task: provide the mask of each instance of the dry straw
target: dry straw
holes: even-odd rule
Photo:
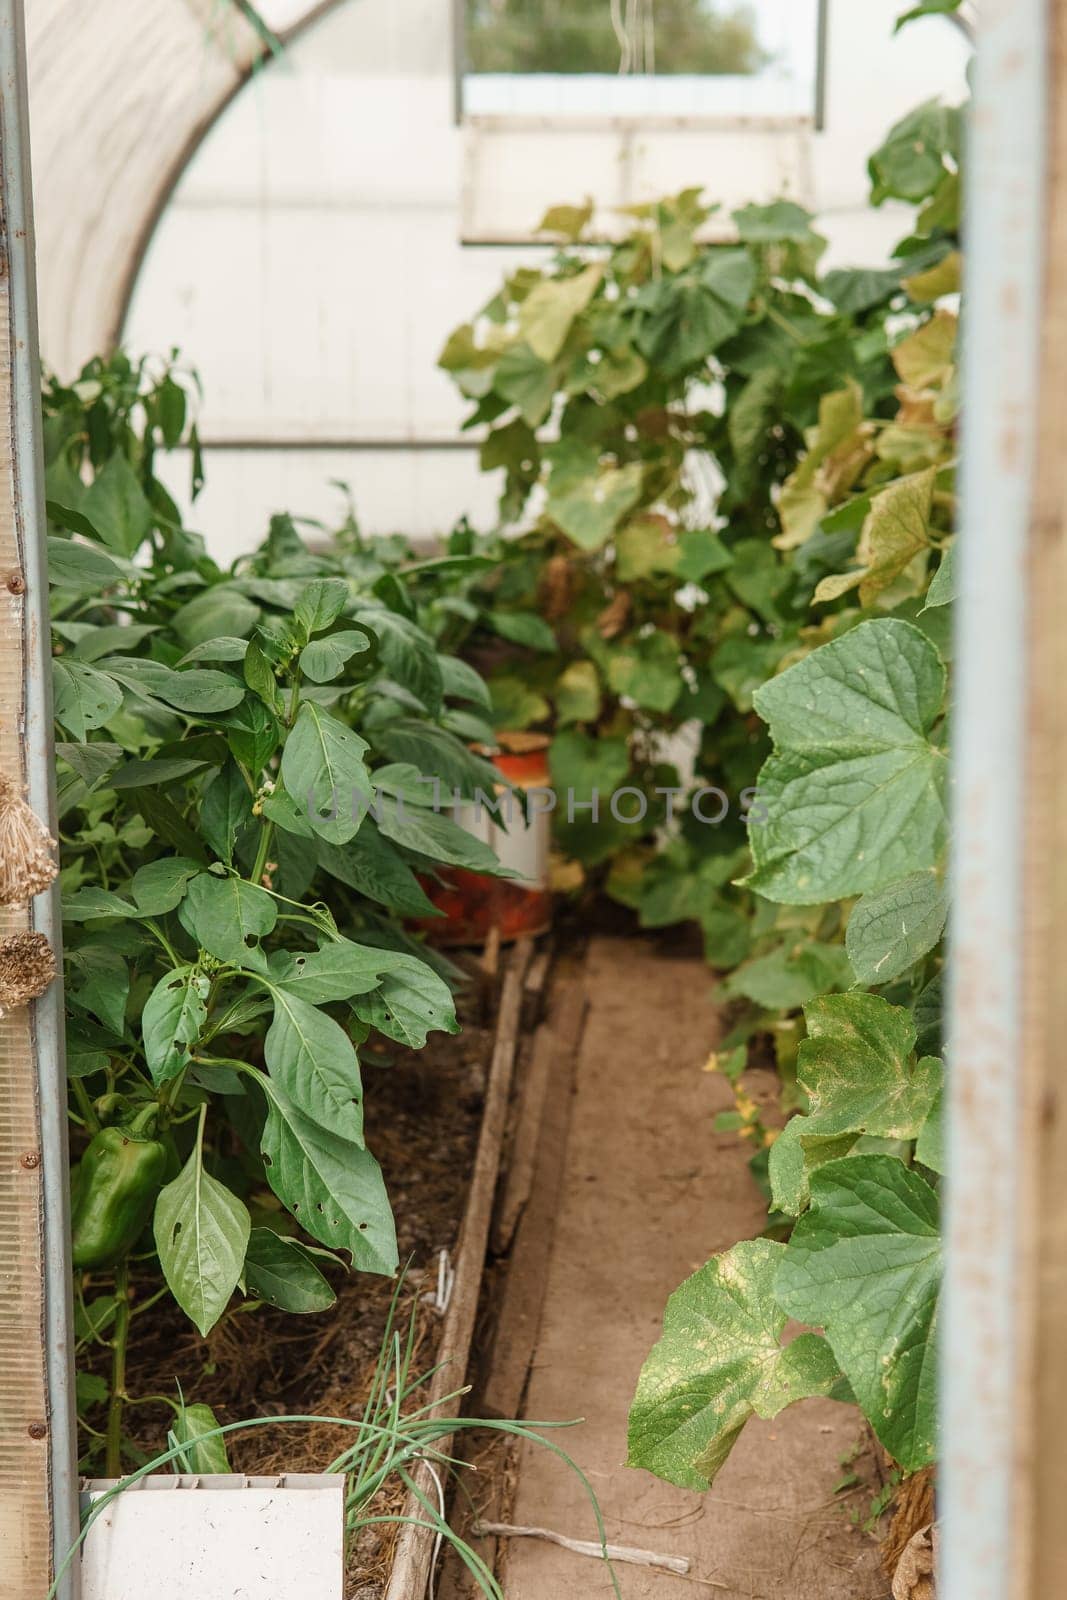
[[[54,854],[56,843],[24,799],[24,790],[9,778],[0,777],[0,905],[25,904],[51,884],[58,870]]]
[[[56,963],[54,953],[46,937],[40,932],[24,931],[12,934],[0,940],[0,1016],[40,996],[56,976]]]

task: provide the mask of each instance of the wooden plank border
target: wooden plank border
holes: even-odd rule
[[[521,1034],[525,976],[534,950],[531,939],[517,942],[504,977],[483,1118],[457,1253],[453,1290],[445,1316],[429,1397],[436,1416],[457,1416],[459,1398],[445,1400],[464,1384],[474,1329],[517,1052]],[[422,1600],[428,1586],[436,1534],[415,1494],[409,1494],[401,1515],[411,1520],[402,1527],[384,1600]],[[428,1465],[420,1464],[413,1478],[420,1493],[432,1501],[437,1491]],[[439,1440],[436,1449],[447,1453],[450,1440]]]

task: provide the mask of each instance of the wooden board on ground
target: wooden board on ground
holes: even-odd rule
[[[492,1248],[495,1255],[505,1254],[514,1242],[516,1230],[534,1191],[539,1162],[562,1160],[562,1143],[565,1138],[576,1056],[587,1003],[583,986],[582,965],[571,962],[556,973],[548,1016],[535,1034],[519,1103],[515,1132],[507,1162],[507,1172],[493,1224]],[[553,1190],[547,1219],[550,1225],[557,1196]],[[529,1274],[517,1268],[508,1280]]]
[[[525,977],[532,953],[532,941],[521,939],[512,951],[504,977],[483,1120],[457,1255],[455,1279],[437,1354],[437,1365],[429,1391],[435,1415],[452,1417],[458,1414],[459,1399],[449,1399],[464,1383],[479,1298],[483,1268],[522,1017]],[[385,1600],[421,1600],[427,1590],[435,1536],[417,1495],[409,1495],[403,1514],[407,1520],[397,1544]],[[428,1465],[422,1464],[412,1477],[423,1501],[435,1502],[436,1486]],[[449,1440],[437,1440],[436,1449],[447,1455]]]
[[[583,1466],[600,1500],[610,1542],[690,1561],[689,1575],[628,1565],[617,1568],[623,1600],[679,1600],[698,1592],[741,1600],[883,1600],[889,1593],[876,1546],[854,1524],[870,1503],[862,1482],[835,1495],[840,1479],[867,1469],[868,1462],[841,1463],[866,1436],[857,1411],[825,1401],[807,1401],[768,1423],[750,1423],[710,1494],[696,1495],[625,1467],[627,1408],[642,1361],[659,1334],[666,1297],[711,1254],[761,1230],[765,1212],[737,1137],[713,1132],[714,1114],[731,1106],[728,1085],[701,1069],[717,1036],[711,974],[699,959],[673,959],[646,941],[598,939],[590,946],[584,986],[588,1004],[566,1150],[557,1150],[554,1227],[539,1300],[538,1326],[523,1414],[541,1420],[587,1419],[554,1439]],[[511,1473],[506,1458],[488,1452],[481,1472],[466,1485],[482,1515],[493,1521],[544,1528],[577,1542],[597,1538],[593,1512],[576,1477],[550,1452],[524,1443],[516,1451],[513,1492],[493,1495],[487,1476]],[[600,1562],[531,1537],[498,1540],[497,1569],[509,1600],[595,1599],[613,1592]],[[524,1271],[520,1251],[524,1229],[536,1230],[540,1187],[536,1180],[516,1236],[511,1271]],[[450,1561],[439,1594],[468,1596]],[[551,1139],[548,1095],[540,1160]],[[475,1546],[492,1557],[490,1541]]]

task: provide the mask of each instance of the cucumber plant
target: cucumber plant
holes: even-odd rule
[[[752,701],[772,744],[758,781],[763,810],[749,822],[751,866],[743,882],[758,900],[800,915],[789,940],[741,965],[725,987],[753,1002],[762,1021],[773,1008],[803,1006],[803,1036],[795,1053],[796,1115],[768,1147],[764,1171],[782,1238],[741,1242],[707,1264],[670,1298],[662,1337],[643,1368],[630,1416],[630,1462],[692,1488],[708,1487],[749,1416],[771,1417],[795,1400],[818,1394],[855,1399],[889,1454],[908,1472],[936,1459],[937,1322],[940,1279],[939,1184],[943,1169],[941,995],[945,892],[948,672],[954,512],[958,255],[955,249],[894,287],[885,274],[852,274],[841,293],[886,301],[899,329],[889,351],[898,378],[896,415],[833,424],[838,460],[865,457],[861,470],[826,475],[824,442],[831,414],[845,415],[847,389],[824,397],[820,427],[779,495],[779,546],[797,563],[817,554],[821,571],[811,591],[814,648],[756,689]],[[876,193],[926,199],[922,215],[955,216],[958,177],[948,115],[928,106],[902,124],[871,161]],[[815,1330],[782,1344],[789,1317]],[[837,945],[819,939],[829,924],[837,929]]]
[[[872,204],[891,199],[916,206],[914,225],[885,269],[822,271],[815,221],[791,201],[734,212],[735,243],[704,243],[710,208],[694,190],[633,211],[629,235],[613,246],[586,242],[590,207],[555,207],[542,226],[566,242],[543,270],[521,269],[447,344],[440,361],[472,404],[470,423],[484,425],[483,467],[504,470],[505,559],[489,578],[473,573],[463,596],[470,639],[503,638],[490,678],[497,719],[554,729],[553,770],[559,786],[642,786],[650,797],[643,828],[581,824],[556,830],[558,842],[651,928],[695,919],[738,1012],[723,1053],[740,1108],[723,1119],[764,1145],[753,1164],[774,1207],[772,1237],[741,1243],[703,1268],[670,1301],[662,1339],[643,1372],[631,1416],[631,1461],[691,1488],[710,1484],[748,1415],[770,1416],[804,1394],[853,1395],[892,1454],[909,1471],[932,1459],[942,1072],[939,1019],[944,896],[947,672],[955,499],[960,113],[931,102],[901,121],[871,158]],[[772,1034],[794,1118],[777,1139],[744,1112],[741,1076],[747,1039]],[[710,782],[734,798],[753,789],[760,803],[712,828],[695,810],[694,791]],[[686,727],[695,759],[692,779],[670,772],[664,737]],[[782,1345],[788,1317],[823,1330]],[[677,790],[669,823],[656,792]]]
[[[922,461],[924,419],[898,405],[891,328],[902,304],[912,325],[940,336],[936,294],[958,269],[955,193],[956,114],[930,106],[893,133],[871,162],[885,193],[917,199],[920,176],[931,193],[892,265],[878,272],[819,271],[824,244],[812,217],[791,201],[735,211],[736,243],[705,242],[705,226],[715,210],[695,190],[633,209],[628,233],[614,245],[587,242],[591,207],[555,207],[541,226],[564,243],[546,267],[518,269],[479,314],[452,333],[439,360],[472,407],[467,426],[482,426],[481,465],[502,474],[501,531],[484,544],[496,561],[490,573],[469,573],[441,621],[486,670],[498,725],[549,729],[554,782],[582,799],[626,785],[645,795],[640,819],[556,817],[557,846],[650,928],[696,919],[714,965],[727,968],[768,952],[768,931],[783,922],[735,887],[747,860],[746,802],[771,747],[752,702],[758,685],[832,635],[837,618],[812,613],[812,593],[856,542],[861,491],[907,473]],[[728,798],[722,821],[709,826],[693,796],[709,784]],[[906,166],[909,129],[927,139],[924,174]],[[888,556],[861,589],[864,605],[895,575]],[[454,548],[472,549],[470,530],[459,529]],[[948,423],[939,429],[936,448],[944,458]]]

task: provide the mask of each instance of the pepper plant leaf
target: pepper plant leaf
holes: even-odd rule
[[[363,1092],[357,1055],[349,1037],[332,1017],[280,986],[271,985],[274,1018],[264,1041],[264,1056],[273,1080],[280,1084],[286,1096],[305,1116],[357,1146],[363,1146]]]
[[[189,1064],[190,1054],[207,1019],[207,998],[210,987],[208,978],[195,965],[183,965],[159,980],[145,1004],[141,1021],[147,1063],[154,1083],[160,1084],[174,1077]]]
[[[434,860],[492,876],[513,876],[508,869],[503,868],[491,848],[444,814],[424,806],[419,807],[388,795],[379,795],[375,808],[377,824],[383,836],[407,849]],[[496,801],[491,792],[485,803]]]
[[[289,1099],[276,1081],[260,1077],[267,1100],[267,1118],[261,1139],[261,1150],[271,1188],[310,1234],[330,1247],[349,1250],[356,1269],[392,1276],[398,1264],[395,1228],[380,1168],[368,1151],[311,1120]]]
[[[413,1048],[424,1047],[429,1031],[459,1032],[452,992],[443,979],[424,962],[403,953],[378,951],[381,982],[373,991],[355,994],[351,1001],[353,1011],[364,1022],[386,1036]]]
[[[367,741],[319,706],[306,700],[301,706],[295,724],[286,741],[280,769],[288,793],[297,801],[315,833],[333,844],[344,844],[356,834],[373,791],[364,758],[369,747]]]
[[[379,832],[372,819],[368,817],[356,838],[340,847],[321,840],[317,846],[319,865],[329,874],[373,901],[405,916],[432,917],[439,914],[420,886],[416,876],[397,851]]]
[[[248,1291],[268,1303],[291,1313],[306,1314],[321,1312],[335,1304],[336,1294],[315,1263],[310,1253],[299,1241],[276,1233],[269,1228],[255,1227],[251,1231],[245,1257],[245,1280]]]
[[[55,718],[75,739],[84,742],[90,730],[103,726],[121,707],[123,698],[122,691],[110,676],[85,663],[71,659],[55,658],[53,662],[53,693]]]
[[[304,673],[315,683],[326,683],[340,676],[353,656],[366,652],[370,649],[370,641],[366,633],[345,629],[320,639],[313,640],[302,648],[299,658],[299,664]]]
[[[379,986],[381,968],[389,958],[375,947],[361,945],[340,937],[325,943],[316,951],[294,953],[278,951],[269,958],[272,980],[288,994],[303,1000],[314,1006],[347,999],[354,995],[369,992]]]
[[[203,948],[220,960],[240,967],[261,968],[265,961],[253,942],[271,932],[277,920],[277,904],[265,890],[236,876],[219,877],[203,872],[190,881],[179,914],[182,924]]]
[[[159,1192],[154,1215],[154,1234],[162,1271],[176,1300],[204,1337],[218,1321],[241,1277],[251,1225],[247,1208],[240,1199],[203,1169],[202,1137],[198,1139],[179,1176]]]
[[[181,1402],[170,1429],[174,1443],[184,1446],[182,1455],[178,1460],[178,1470],[192,1474],[229,1474],[232,1470],[226,1447],[226,1436],[218,1433],[219,1422],[211,1408],[203,1403],[187,1404]]]
[[[180,855],[162,858],[138,868],[132,877],[130,889],[133,898],[142,915],[155,917],[173,910],[185,895],[189,881],[201,872],[199,864]]]

